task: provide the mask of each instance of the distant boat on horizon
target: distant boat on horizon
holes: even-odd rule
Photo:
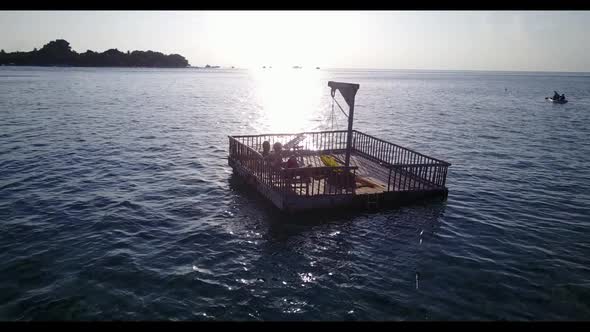
[[[296,69],[300,69],[303,67],[299,66],[294,66],[291,68]]]

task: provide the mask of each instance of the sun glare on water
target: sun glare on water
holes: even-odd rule
[[[297,69],[285,67],[277,68],[267,68],[256,68],[251,71],[255,82],[256,97],[260,108],[257,127],[263,132],[272,133],[290,133],[314,130],[318,120],[321,116],[323,101],[327,87],[322,85],[321,72],[313,68],[307,68]]]

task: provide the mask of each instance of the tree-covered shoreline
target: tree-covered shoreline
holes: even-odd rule
[[[78,53],[72,50],[69,43],[65,40],[59,39],[45,45],[39,50],[35,49],[29,52],[20,52],[20,51],[8,53],[0,49],[0,65],[29,66],[61,66],[84,67],[144,67],[167,68],[184,68],[189,66],[188,61],[182,56],[178,54],[174,54],[166,55],[160,52],[148,51],[134,51],[125,53],[115,49],[110,49],[101,53],[88,50],[83,53]]]

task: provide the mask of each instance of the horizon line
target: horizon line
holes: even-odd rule
[[[548,70],[528,70],[516,69],[512,70],[484,69],[438,69],[416,68],[379,68],[357,67],[320,67],[319,70],[341,70],[390,71],[427,71],[450,72],[494,72],[517,73],[565,73],[586,74],[590,74],[590,71]],[[163,69],[188,69],[193,68],[206,69],[210,69],[214,70],[219,69],[228,69],[243,70],[262,69],[258,66],[254,67],[250,66],[246,66],[242,67],[238,66],[216,65],[209,65],[212,66],[219,66],[219,68],[207,68],[203,65],[190,65],[186,67],[171,68],[161,67],[126,67],[120,66],[110,67],[98,66],[94,67],[90,66],[67,66],[74,68],[140,68]],[[16,65],[2,65],[2,67],[52,67],[54,66]],[[320,66],[312,66],[307,68],[319,67]],[[280,69],[285,67],[276,67]],[[305,67],[300,68],[304,69]]]
[[[573,73],[590,74],[590,71],[582,71],[560,70],[531,70],[515,69],[511,70],[499,69],[442,69],[420,68],[381,68],[359,67],[326,67],[316,66],[321,68],[319,70],[376,70],[407,71],[447,71],[449,72],[454,71],[477,72],[511,72],[534,73]],[[262,67],[252,67],[248,66],[240,67],[238,66],[234,69],[258,69]],[[227,69],[232,66],[222,66],[222,68]],[[310,67],[316,67],[315,65]]]

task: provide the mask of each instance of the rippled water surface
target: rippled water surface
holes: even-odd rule
[[[0,320],[68,319],[263,320],[386,320],[508,319],[523,320],[590,319],[590,76],[577,74],[311,70],[277,72],[236,70],[232,71],[120,69],[26,68],[0,68]],[[450,192],[446,202],[431,202],[375,213],[339,213],[286,218],[277,213],[260,197],[238,183],[227,165],[227,135],[332,128],[328,80],[360,83],[355,112],[355,128],[452,163],[447,181]],[[570,103],[556,106],[543,100],[557,90],[566,94]],[[334,122],[335,128],[345,128],[341,114]]]

